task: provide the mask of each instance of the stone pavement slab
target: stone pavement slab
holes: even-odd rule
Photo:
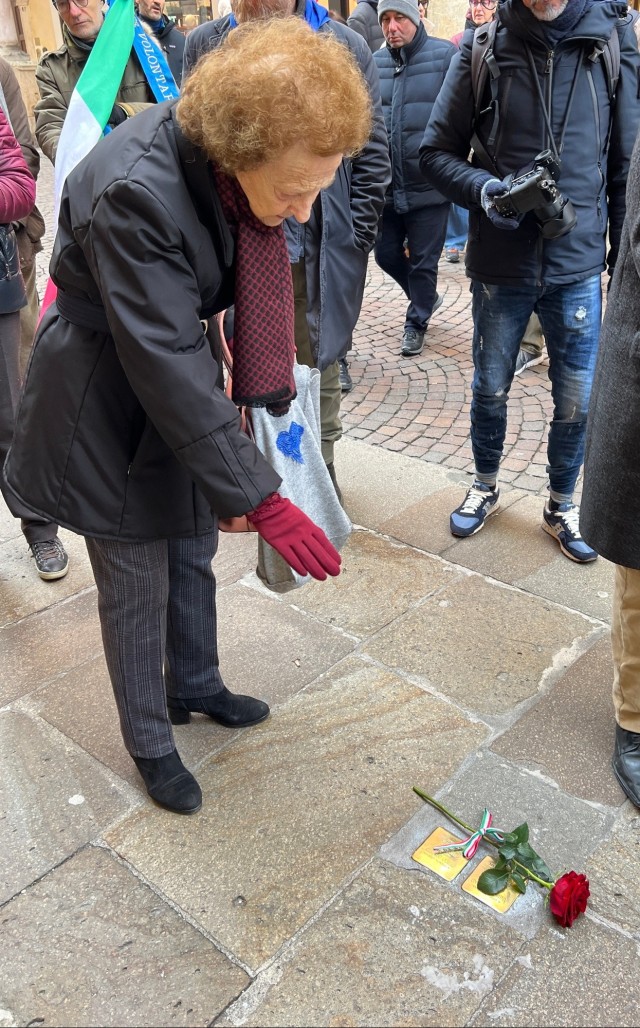
[[[84,589],[93,587],[93,577],[84,540],[70,532],[60,531],[60,538],[68,552],[70,563],[69,573],[62,579],[51,581],[44,581],[38,577],[33,558],[21,532],[0,544],[0,628],[28,616],[39,610],[44,610],[52,604],[73,596]]]
[[[434,593],[456,578],[457,572],[439,561],[416,552],[408,547],[394,544],[368,532],[358,531],[353,533],[343,553],[343,566],[339,578],[322,583],[313,583],[295,596],[296,606],[360,638],[370,635],[392,622],[417,602]]]
[[[88,846],[3,908],[3,956],[0,966],[1,1023],[5,1025],[90,1026],[206,1026],[249,982],[246,973],[228,959],[166,903],[105,851]]]
[[[556,782],[563,791],[595,803],[611,806],[620,806],[625,798],[610,767],[614,743],[614,722],[611,705],[611,650],[609,632],[582,655],[558,678],[553,689],[491,745],[493,751]]]
[[[337,447],[335,464],[347,511],[353,522],[371,529],[380,530],[383,523],[412,504],[441,489],[445,485],[459,480],[458,473],[444,471],[439,468],[350,439],[346,439]]]
[[[566,659],[572,647],[595,631],[593,625],[577,614],[566,612],[527,594],[489,584],[480,576],[467,576],[447,586],[403,617],[401,624],[395,623],[366,644],[366,652],[381,662],[420,677],[428,686],[449,697],[465,709],[482,714],[504,714],[537,693],[544,675],[558,663]],[[456,639],[456,645],[451,648],[450,639]],[[532,624],[536,626],[535,632],[529,631]]]
[[[53,868],[131,809],[132,803],[125,784],[61,735],[38,720],[19,712],[7,710],[0,713],[0,902],[4,902]]]
[[[634,805],[627,801],[622,809],[610,835],[601,843],[593,854],[585,869],[590,882],[592,896],[590,902],[590,908],[608,922],[631,934],[636,942],[640,936],[640,877],[638,870],[640,863],[640,813]]]
[[[545,1025],[576,1028],[610,1028],[614,1026],[639,1026],[640,1022],[636,985],[640,971],[640,959],[636,943],[601,926],[590,919],[580,919],[568,931],[550,927],[535,940],[520,961],[516,962],[476,1015],[468,1022],[474,1026],[536,1026]]]
[[[0,629],[0,650],[2,654],[2,665],[0,669],[0,703],[5,704],[43,684],[102,652],[101,636],[97,617],[96,594],[94,588],[76,593],[58,602],[58,593],[52,593],[52,605],[36,611],[30,616],[11,623]]]
[[[519,766],[486,751],[479,753],[464,765],[439,796],[442,803],[469,824],[477,824],[485,806],[494,814],[494,825],[509,830],[526,821],[529,826],[531,844],[555,874],[559,875],[571,869],[581,872],[585,863],[597,844],[610,830],[615,816],[615,810],[598,807],[561,791],[551,783]],[[434,794],[432,784],[424,778],[418,784],[427,792]],[[435,810],[435,820],[441,824],[444,817]],[[428,804],[423,804],[423,818],[430,809]]]
[[[375,859],[278,961],[269,985],[261,990],[248,990],[216,1023],[221,1026],[363,1026],[452,1026],[466,1024],[526,944],[504,923],[484,918],[480,910],[434,882]]]
[[[217,593],[217,613],[220,665],[226,685],[231,691],[255,695],[272,704],[283,702],[353,650],[356,640],[295,608],[292,602],[287,602],[261,585],[255,575],[251,572],[249,589],[243,584],[235,584]],[[284,595],[295,597],[297,591]]]
[[[486,727],[468,721],[450,705],[438,701],[392,674],[351,656],[318,682],[290,700],[274,718],[251,730],[199,769],[198,777],[206,799],[199,817],[179,820],[146,808],[106,834],[106,842],[246,965],[255,968],[271,958],[409,816],[415,804],[406,782],[425,775],[439,787],[450,777],[463,755],[473,752],[487,735]]]
[[[565,793],[518,766],[482,750],[463,763],[452,780],[439,793],[426,775],[411,783],[436,798],[467,825],[479,825],[483,810],[487,807],[492,812],[496,828],[509,831],[525,822],[529,825],[531,846],[539,853],[556,876],[573,869],[583,874],[587,860],[601,839],[611,830],[615,815],[614,811],[596,808]],[[457,834],[457,828],[444,815],[415,795],[414,816],[379,852],[383,858],[406,869],[417,868],[411,856],[436,827],[442,826]],[[525,895],[519,898],[505,914],[496,913],[471,896],[465,896],[465,902],[481,907],[486,917],[498,919],[526,937],[534,937],[550,917],[542,890],[530,885]],[[440,882],[440,887],[458,893],[461,880],[466,876],[464,871],[450,883]],[[480,847],[472,863],[475,867],[484,857],[493,853],[489,845]],[[433,872],[421,869],[420,873],[433,879]]]
[[[559,551],[556,559],[516,582],[518,586],[525,590],[547,598],[610,624],[614,577],[614,566],[602,557],[587,565],[578,565],[562,556]],[[549,542],[553,547],[553,540],[548,536]]]

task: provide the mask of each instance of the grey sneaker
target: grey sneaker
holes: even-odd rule
[[[544,360],[544,355],[541,353],[537,355],[523,349],[520,349],[518,355],[514,375],[519,375],[528,368],[541,364]]]
[[[65,549],[57,537],[51,539],[34,542],[30,547],[39,576],[44,580],[53,580],[61,578],[67,574],[69,562]]]
[[[425,331],[420,332],[414,329],[406,329],[403,335],[401,352],[403,356],[418,356],[423,350]]]

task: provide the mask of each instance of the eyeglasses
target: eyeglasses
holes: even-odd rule
[[[60,13],[64,14],[68,12],[71,2],[73,2],[76,7],[83,9],[88,6],[89,0],[52,0],[53,5]]]
[[[470,7],[477,6],[481,6],[488,10],[494,10],[497,6],[498,0],[470,0]]]

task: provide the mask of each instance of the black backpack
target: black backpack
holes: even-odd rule
[[[488,77],[490,79],[491,101],[489,109],[493,108],[493,122],[486,146],[479,139],[474,130],[472,148],[482,158],[484,164],[487,160],[495,168],[495,161],[491,157],[498,129],[499,119],[498,96],[498,82],[500,71],[494,51],[494,43],[499,21],[499,13],[492,22],[475,30],[471,56],[471,71],[474,102],[474,126],[481,112],[480,107]],[[625,16],[618,19],[607,41],[595,43],[594,48],[588,59],[594,63],[602,59],[604,64],[610,99],[614,100],[620,73],[620,30],[630,22],[635,23],[640,17],[640,12],[631,9]]]

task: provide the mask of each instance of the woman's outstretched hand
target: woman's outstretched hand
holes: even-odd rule
[[[264,540],[276,550],[298,575],[309,575],[318,580],[324,581],[328,575],[335,576],[340,574],[341,556],[321,529],[298,507],[277,493],[273,493],[254,510],[247,515],[247,519]]]

